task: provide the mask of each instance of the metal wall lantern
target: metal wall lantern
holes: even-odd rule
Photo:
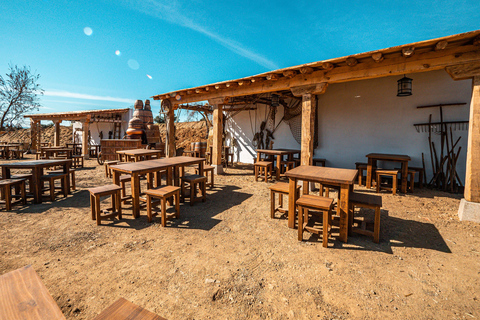
[[[397,81],[398,85],[398,89],[397,96],[401,97],[404,96],[408,96],[412,95],[412,79],[410,78],[408,78],[404,75],[405,76]]]

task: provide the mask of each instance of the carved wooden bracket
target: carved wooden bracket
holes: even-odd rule
[[[471,78],[475,76],[480,76],[480,62],[472,62],[472,63],[450,66],[446,67],[445,69],[450,76],[451,76],[453,80],[461,80]]]

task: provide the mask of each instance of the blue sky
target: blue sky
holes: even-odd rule
[[[8,64],[26,65],[41,75],[40,82],[45,92],[40,113],[81,110],[131,107],[135,99],[145,99],[157,94],[260,73],[275,69],[480,29],[480,1],[254,1],[220,1],[192,0],[188,1],[132,0],[105,1],[19,0],[8,1],[0,0],[0,40],[0,71],[3,76],[8,71]],[[159,112],[159,102],[152,102],[154,114]]]

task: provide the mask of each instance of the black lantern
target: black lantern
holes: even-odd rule
[[[279,105],[279,95],[275,94],[272,94],[271,97],[271,106],[274,107],[280,106]]]
[[[397,96],[401,97],[402,96],[408,96],[412,95],[412,79],[410,78],[408,78],[404,75],[405,76],[397,81],[398,85],[398,89]]]

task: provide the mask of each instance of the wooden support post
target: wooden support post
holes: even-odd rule
[[[212,160],[212,165],[214,168],[215,174],[219,174],[223,173],[222,158],[223,133],[223,104],[224,98],[216,99],[214,101],[208,101],[213,108],[213,137]]]
[[[38,147],[37,142],[37,135],[38,123],[32,119],[30,119],[31,140],[31,150],[34,152],[36,152]]]
[[[165,108],[167,113],[166,116],[166,124],[167,128],[166,133],[166,156],[169,157],[176,157],[175,134],[174,109],[171,103],[164,103]]]
[[[84,157],[84,159],[89,159],[89,143],[88,139],[89,125],[89,118],[87,118],[83,123],[82,145],[82,153]]]
[[[40,119],[37,123],[36,129],[37,135],[37,148],[40,149],[41,145],[41,134],[42,132],[41,121]]]
[[[473,77],[473,85],[472,96],[470,106],[469,130],[468,137],[466,169],[465,187],[464,196],[466,201],[480,203],[480,75]]]
[[[54,146],[60,146],[60,126],[61,120],[58,120],[54,121],[55,128],[54,135]]]

